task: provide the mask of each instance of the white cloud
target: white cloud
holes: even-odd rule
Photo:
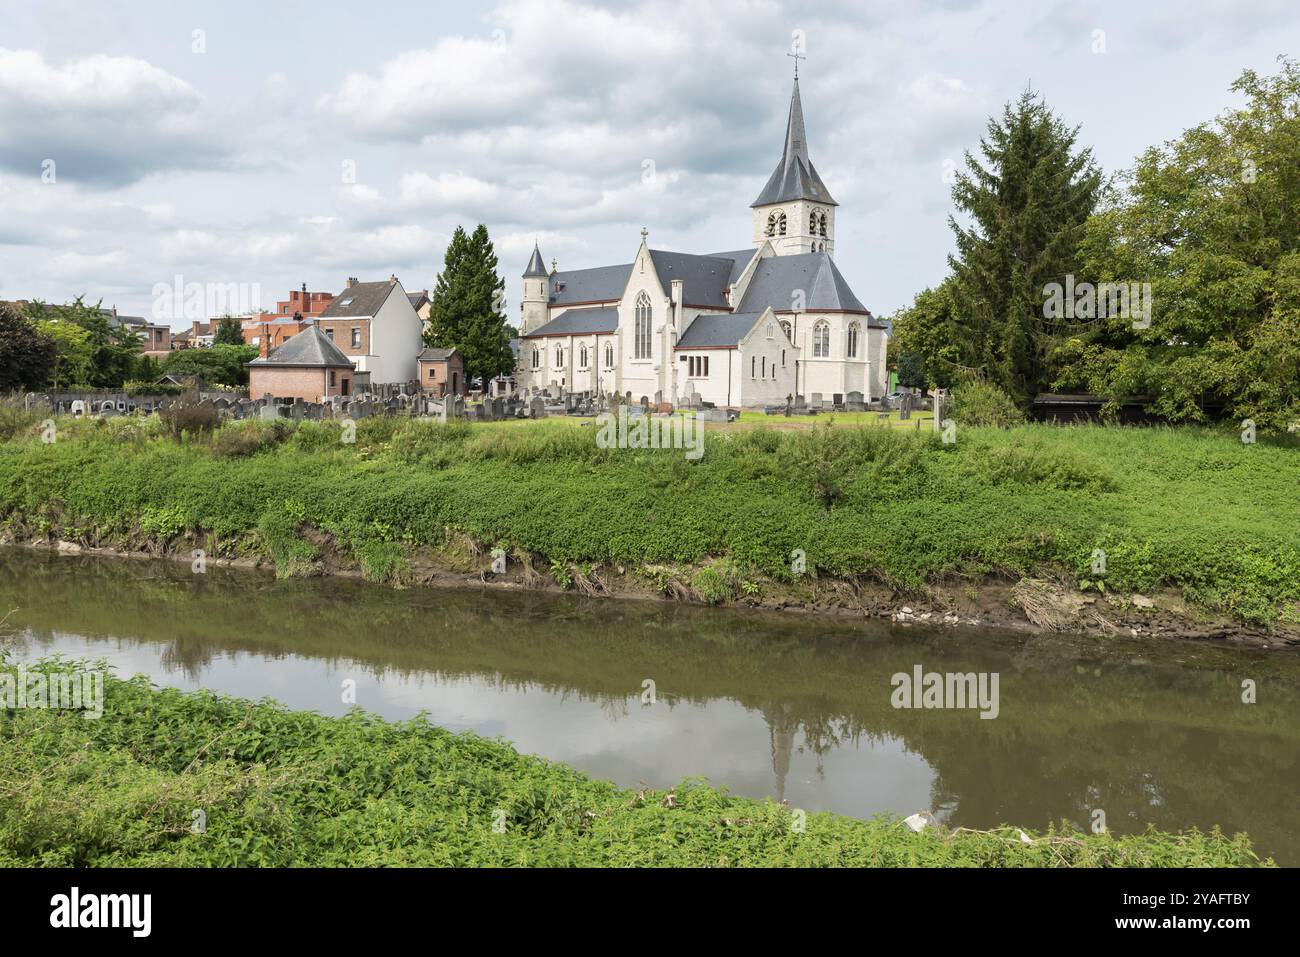
[[[127,183],[158,170],[212,165],[227,153],[208,129],[202,98],[184,81],[136,57],[95,55],[52,65],[37,51],[0,49],[0,167],[39,178],[45,160],[54,160],[57,180],[114,185]]]

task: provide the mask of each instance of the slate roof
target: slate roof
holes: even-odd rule
[[[803,254],[766,257],[759,262],[742,299],[737,308],[737,312],[758,312],[769,306],[779,313],[793,310],[796,290],[803,290],[804,312],[830,311],[870,313],[854,294],[829,255],[823,251]]]
[[[670,292],[672,280],[684,280],[683,294],[686,303],[690,305],[720,308],[728,308],[726,292],[734,266],[734,260],[715,257],[654,250],[650,250],[650,255],[666,295]]]
[[[544,264],[537,244],[535,243],[534,249],[526,270],[523,274],[523,278],[547,277],[549,273]]]
[[[711,258],[730,259],[734,262],[728,281],[729,285],[734,284],[757,253],[757,249],[752,247],[740,250],[708,254]]]
[[[446,361],[456,352],[456,348],[443,348],[427,347],[416,357],[420,360],[429,361]]]
[[[684,293],[687,304],[708,307],[727,308],[726,290],[736,279],[755,253],[753,249],[713,255],[699,255],[658,250],[649,251],[665,295],[670,293],[672,280],[684,280]],[[550,305],[569,305],[578,303],[618,301],[622,296],[633,268],[632,263],[558,272],[549,275],[548,290]]]
[[[347,357],[325,334],[319,326],[313,325],[289,339],[267,357],[255,359],[249,363],[250,367],[284,366],[299,367],[352,368],[352,363]]]
[[[783,156],[760,195],[750,206],[756,207],[799,199],[806,199],[829,205],[837,205],[812,164],[808,154],[805,129],[798,82],[796,77],[790,105]]]
[[[568,309],[555,318],[522,338],[532,338],[550,336],[603,334],[616,332],[618,322],[618,312],[616,307],[600,307],[602,308]]]
[[[379,310],[387,299],[395,284],[386,280],[378,282],[357,283],[344,289],[319,316],[320,319],[341,318],[372,318]]]
[[[676,349],[734,348],[753,329],[763,312],[741,312],[718,315],[701,314],[689,325],[676,344]]]
[[[548,285],[549,300],[551,305],[563,305],[584,302],[620,300],[632,269],[632,263],[620,265],[606,266],[552,273]],[[557,285],[562,287],[557,291]]]
[[[426,290],[414,292],[408,292],[407,296],[413,308],[417,310],[426,302],[430,301]]]

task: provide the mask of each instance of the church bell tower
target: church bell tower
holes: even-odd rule
[[[753,212],[753,246],[758,247],[770,239],[778,255],[823,252],[833,256],[834,248],[835,202],[809,158],[798,79],[796,74],[790,106],[782,158],[757,199],[751,205]]]

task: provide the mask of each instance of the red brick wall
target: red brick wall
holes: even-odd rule
[[[332,334],[332,341],[346,356],[370,355],[370,319],[351,319],[341,318],[334,319],[318,320],[317,325],[328,335]],[[360,345],[355,349],[352,345],[352,329],[360,330]]]
[[[257,400],[268,393],[278,398],[297,398],[313,402],[318,401],[321,397],[339,394],[352,394],[351,383],[353,372],[345,369],[329,370],[314,368],[278,368],[252,366],[250,371],[249,397]],[[336,374],[334,387],[328,385],[330,370]]]

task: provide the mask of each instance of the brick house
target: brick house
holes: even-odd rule
[[[241,323],[245,343],[262,347],[265,343],[268,348],[262,350],[263,354],[284,344],[288,339],[304,330],[327,309],[334,299],[334,295],[328,292],[308,291],[305,282],[300,290],[290,290],[289,299],[278,301],[275,312],[265,312],[244,318]]]
[[[324,334],[317,325],[311,325],[272,352],[249,363],[249,396],[259,397],[268,393],[278,398],[294,398],[314,402],[333,395],[351,396],[354,365]]]
[[[418,357],[420,391],[437,396],[456,394],[465,395],[467,391],[462,357],[455,348],[424,348]]]
[[[418,375],[417,358],[422,348],[422,320],[397,277],[391,276],[387,281],[361,283],[354,277],[348,279],[346,286],[314,322],[347,357],[353,360],[357,373],[368,373],[372,384],[411,382]]]

